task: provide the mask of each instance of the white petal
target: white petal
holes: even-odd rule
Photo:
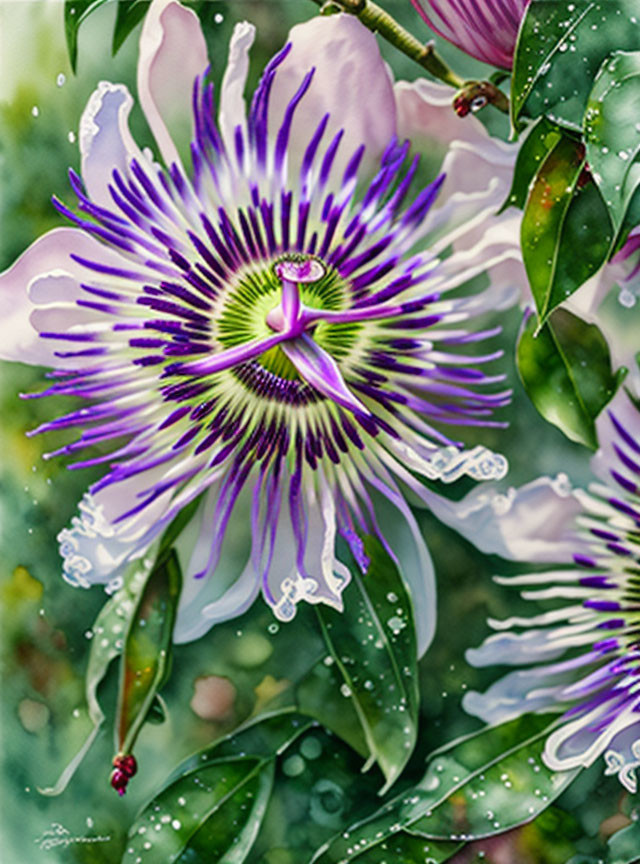
[[[565,649],[554,641],[554,631],[545,629],[533,629],[518,633],[509,632],[495,634],[487,638],[479,648],[466,650],[465,657],[468,662],[475,667],[481,667],[506,664],[513,665],[547,662],[561,656]]]
[[[10,360],[53,367],[62,365],[60,359],[55,357],[53,352],[61,345],[40,338],[30,319],[36,304],[55,302],[64,298],[68,302],[73,302],[82,295],[79,283],[87,278],[87,270],[73,260],[71,254],[107,263],[117,262],[121,267],[124,262],[121,258],[78,229],[59,228],[51,231],[36,240],[9,269],[0,275],[0,357]],[[54,279],[44,279],[48,274],[54,274]]]
[[[556,698],[562,690],[562,685],[552,686],[543,686],[545,682],[542,674],[536,670],[532,672],[528,671],[520,671],[509,673],[494,684],[483,694],[472,690],[464,695],[462,704],[465,711],[491,725],[502,723],[526,713],[547,710],[557,706]]]
[[[437,518],[456,530],[485,554],[496,554],[508,559],[528,561],[572,561],[577,544],[574,522],[581,509],[578,498],[567,486],[566,476],[560,475],[555,479],[542,477],[517,489],[512,487],[505,491],[493,483],[475,489],[457,503],[425,490],[422,496]]]
[[[128,124],[128,119],[133,103],[130,93],[124,85],[115,85],[102,80],[91,96],[82,115],[79,128],[79,143],[81,155],[81,171],[88,194],[92,201],[102,206],[113,207],[113,201],[107,186],[113,182],[112,173],[115,168],[126,177],[128,162],[132,158],[142,159],[142,154],[131,135]]]
[[[268,577],[269,589],[275,602],[267,597],[273,608],[275,616],[286,622],[294,617],[297,604],[302,600],[313,604],[324,603],[342,612],[343,606],[342,593],[349,583],[352,574],[335,556],[336,521],[335,502],[325,477],[319,471],[317,477],[317,490],[309,484],[305,488],[303,505],[307,523],[306,539],[299,539],[294,532],[291,512],[289,506],[281,506],[276,532],[274,559]],[[300,542],[304,543],[303,571],[299,566]]]
[[[192,93],[195,77],[205,72],[208,63],[206,46],[197,15],[174,0],[153,0],[145,19],[141,35],[137,82],[139,99],[147,120],[166,164],[180,163],[179,153],[186,152],[193,133]]]
[[[374,35],[351,14],[339,14],[327,16],[318,16],[292,28],[288,37],[293,47],[276,74],[272,91],[269,114],[269,132],[274,136],[281,124],[285,109],[310,69],[315,68],[314,79],[296,111],[291,132],[290,147],[294,169],[300,164],[301,155],[325,113],[332,115],[323,139],[326,145],[342,127],[345,133],[341,142],[334,169],[334,177],[338,177],[357,148],[366,144],[363,170],[373,172],[383,151],[396,131],[396,112],[392,84]]]
[[[196,640],[219,622],[233,618],[245,611],[258,594],[260,582],[250,557],[251,543],[250,489],[245,489],[240,495],[229,519],[222,545],[221,553],[213,570],[198,579],[196,575],[206,570],[215,539],[212,535],[211,528],[222,485],[222,481],[213,484],[206,494],[192,521],[176,543],[183,570],[183,586],[173,636],[174,642],[181,643]]]
[[[220,91],[219,125],[222,137],[228,152],[234,153],[234,131],[239,124],[243,131],[246,129],[246,107],[244,94],[249,66],[249,52],[254,41],[256,31],[254,26],[245,21],[235,25],[229,46],[228,59]]]
[[[551,734],[546,743],[543,759],[552,770],[563,771],[578,767],[587,767],[608,749],[614,739],[631,726],[637,726],[638,716],[632,705],[627,707],[612,721],[603,728],[599,728],[598,719],[611,708],[610,703],[606,702],[598,706],[587,714],[562,726]]]

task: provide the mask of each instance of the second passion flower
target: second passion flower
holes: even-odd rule
[[[260,591],[281,621],[292,618],[300,600],[340,607],[351,572],[336,554],[337,536],[343,537],[360,569],[367,570],[362,537],[375,532],[399,565],[413,592],[421,651],[434,634],[435,591],[429,554],[400,487],[418,475],[432,479],[502,477],[506,461],[479,446],[466,453],[450,436],[452,427],[491,424],[492,411],[509,399],[499,376],[483,370],[500,352],[473,353],[473,347],[493,334],[468,323],[485,308],[479,297],[446,295],[517,253],[477,233],[479,216],[493,205],[482,192],[456,193],[445,208],[435,204],[443,177],[416,188],[419,160],[397,136],[394,89],[372,35],[350,15],[331,16],[300,25],[266,67],[247,112],[243,96],[254,28],[237,24],[216,110],[198,18],[174,0],[153,0],[142,32],[138,76],[139,97],[165,165],[134,143],[126,122],[133,102],[125,86],[101,82],[81,121],[82,178],[71,174],[78,210],[55,204],[78,228],[59,228],[39,239],[0,280],[3,299],[12,303],[3,331],[5,357],[55,367],[47,394],[78,396],[84,405],[36,430],[78,429],[79,438],[55,452],[70,455],[97,444],[110,449],[69,466],[107,465],[106,473],[87,493],[71,528],[60,533],[65,578],[73,585],[118,584],[128,564],[140,557],[186,504],[203,496],[182,540],[184,580],[174,639],[185,642],[246,609]],[[467,221],[477,240],[457,253],[459,246]]]

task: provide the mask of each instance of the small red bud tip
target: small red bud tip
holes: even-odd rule
[[[470,112],[471,108],[469,100],[464,96],[461,95],[455,99],[453,103],[453,107],[455,112],[459,117],[463,117],[467,116]]]
[[[121,797],[125,794],[129,779],[124,773],[116,769],[111,774],[110,781],[111,785],[118,793]]]
[[[137,763],[134,756],[130,754],[126,755],[119,754],[114,757],[113,762],[114,769],[111,774],[110,781],[112,787],[117,791],[120,796],[124,796],[129,780],[137,773]]]

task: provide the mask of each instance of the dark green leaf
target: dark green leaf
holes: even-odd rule
[[[549,770],[541,759],[550,724],[549,715],[529,715],[479,732],[451,744],[432,755],[424,778],[418,784],[384,806],[373,816],[337,836],[315,856],[313,864],[334,864],[355,861],[365,864],[370,850],[401,830],[428,839],[458,842],[484,838],[508,830],[535,818],[562,792],[577,774],[578,770],[560,773]]]
[[[399,831],[356,858],[359,864],[426,864],[442,864],[448,860],[465,845],[465,843],[433,840],[427,840],[403,831]]]
[[[63,792],[95,739],[105,719],[105,715],[99,703],[97,694],[99,685],[103,680],[112,661],[123,652],[124,644],[124,637],[129,627],[148,575],[149,570],[137,564],[136,569],[125,578],[123,587],[110,598],[99,613],[91,630],[92,639],[88,665],[85,677],[85,688],[89,717],[93,725],[93,729],[81,749],[65,769],[55,786],[50,788],[40,790],[43,794],[56,795]]]
[[[168,786],[146,806],[130,830],[128,843],[122,861],[130,863],[150,852],[154,861],[186,863],[205,860],[211,864],[243,864],[257,836],[272,789],[275,758],[310,726],[310,721],[294,713],[284,713],[261,720],[209,747],[187,760],[178,768]]]
[[[217,761],[221,759],[249,755],[256,758],[265,759],[272,758],[284,751],[294,740],[316,724],[313,720],[292,710],[288,709],[283,711],[261,717],[250,722],[184,761],[170,778],[179,777],[209,761]]]
[[[640,44],[640,16],[637,0],[607,0],[598,2],[555,0],[532,0],[527,9],[520,31],[515,54],[511,93],[512,118],[516,124],[522,112],[533,118],[545,115],[558,124],[580,130],[593,79],[604,60],[612,51],[637,49]]]
[[[526,391],[537,410],[547,421],[559,427],[567,437],[593,449],[597,447],[595,419],[616,391],[621,376],[612,373],[610,354],[606,341],[596,326],[585,322],[563,309],[557,309],[538,333],[535,316],[531,315],[525,322],[519,338],[516,357],[519,374]]]
[[[587,156],[591,170],[606,202],[616,230],[620,227],[634,192],[640,183],[640,163],[635,160],[640,152],[640,51],[629,53],[618,51],[605,61],[599,72],[590,95],[584,121]]]
[[[607,860],[607,864],[638,864],[640,861],[640,821],[635,821],[630,825],[614,834],[608,841],[609,851]]]
[[[78,31],[81,23],[93,12],[99,7],[103,5],[109,0],[66,0],[64,11],[64,19],[65,33],[71,68],[74,73],[76,73],[78,40]]]
[[[342,680],[340,687],[344,699],[349,699],[358,715],[371,756],[377,761],[386,779],[386,789],[397,779],[413,750],[416,741],[419,696],[417,685],[417,654],[415,630],[411,600],[396,566],[377,538],[366,537],[363,549],[370,562],[365,577],[361,576],[357,564],[352,566],[352,583],[345,593],[345,610],[341,613],[318,606],[318,613],[327,646]],[[340,728],[339,716],[324,713],[317,718],[339,734]]]
[[[150,0],[118,0],[118,6],[112,44],[112,52],[114,57],[130,33],[144,18],[149,8]]]
[[[306,864],[317,849],[338,831],[368,815],[380,806],[380,800],[376,793],[383,778],[376,765],[372,769],[372,774],[362,774],[362,759],[337,737],[321,727],[315,725],[298,738],[278,762],[274,790],[250,861],[265,864],[272,861],[272,849],[287,850],[285,860],[292,864]]]
[[[353,699],[345,698],[341,689],[345,682],[335,663],[333,656],[330,654],[315,665],[296,687],[295,702],[300,711],[314,718],[329,728],[361,756],[366,759],[371,755]]]
[[[559,142],[562,134],[558,127],[546,118],[541,118],[529,132],[519,149],[514,169],[514,173],[510,192],[501,209],[503,210],[510,206],[515,206],[523,210],[527,200],[531,184],[547,156]]]
[[[164,678],[169,656],[175,613],[181,586],[181,574],[176,554],[172,549],[158,560],[149,576],[136,607],[125,641],[120,670],[120,685],[117,715],[116,748],[119,753],[129,753]]]
[[[583,147],[567,136],[560,138],[544,161],[531,188],[522,220],[521,233],[523,258],[540,320],[543,324],[551,312],[579,288],[605,261],[613,238],[605,205],[595,185],[589,181],[580,189],[584,166]]]

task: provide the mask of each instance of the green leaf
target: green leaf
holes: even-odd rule
[[[210,864],[241,864],[247,857],[258,833],[269,799],[273,783],[275,758],[311,725],[308,719],[292,712],[272,716],[253,724],[186,760],[174,774],[175,779],[146,806],[130,830],[128,844],[121,862],[131,864],[140,856],[160,863],[206,861]]]
[[[526,318],[520,334],[516,354],[517,368],[525,390],[539,413],[549,422],[557,426],[570,439],[593,449],[597,447],[595,419],[614,394],[622,377],[612,372],[609,348],[599,329],[562,309],[556,309],[538,333],[534,315]]]
[[[523,259],[540,319],[543,324],[550,313],[580,287],[605,262],[613,237],[606,208],[595,185],[590,182],[580,188],[584,165],[584,148],[570,137],[565,136],[559,139],[544,161],[531,188],[524,213],[521,228]],[[576,255],[576,249],[580,249],[580,255]]]
[[[640,821],[635,821],[630,825],[614,834],[608,841],[608,851],[607,864],[637,864],[640,860]]]
[[[587,155],[591,170],[606,202],[616,230],[620,227],[635,190],[640,186],[640,162],[635,161],[640,153],[640,51],[628,53],[617,51],[604,62],[596,78],[585,113],[584,124]]]
[[[99,7],[103,5],[109,0],[66,0],[64,11],[64,21],[65,33],[71,68],[75,75],[77,65],[78,31],[81,24],[87,17]]]
[[[426,840],[403,831],[398,831],[357,858],[358,864],[442,864],[448,860],[465,845],[464,843],[432,840]]]
[[[112,43],[112,54],[115,56],[128,36],[132,31],[144,18],[149,8],[150,0],[118,0],[118,5]]]
[[[425,839],[454,842],[485,838],[505,831],[532,820],[569,785],[580,771],[553,772],[540,759],[550,728],[548,715],[528,715],[494,727],[487,728],[450,744],[433,754],[424,777],[419,783],[391,801],[372,816],[339,835],[319,851],[313,864],[345,864],[352,861],[367,864],[369,851],[401,830]]]
[[[326,644],[342,681],[340,688],[343,698],[350,700],[358,716],[371,755],[379,765],[386,779],[385,791],[396,780],[411,755],[416,742],[419,701],[417,681],[417,648],[411,599],[395,564],[376,538],[366,537],[363,549],[370,562],[365,577],[361,576],[356,563],[352,564],[352,583],[344,594],[344,612],[318,607],[318,614]],[[340,718],[331,711],[315,717],[340,735]]]
[[[120,670],[120,684],[117,715],[116,746],[118,753],[130,753],[136,737],[150,709],[156,694],[163,681],[167,667],[176,608],[181,586],[181,575],[176,553],[172,550],[159,558],[151,572],[136,606],[125,641]]]
[[[124,646],[124,635],[128,629],[150,570],[137,564],[137,569],[125,578],[123,587],[110,598],[100,611],[91,629],[92,640],[85,680],[85,690],[89,715],[94,727],[80,750],[65,769],[54,787],[39,790],[42,794],[57,795],[64,791],[95,739],[105,719],[105,715],[98,700],[98,687],[105,677],[112,661],[122,653]],[[152,706],[153,710],[157,710],[157,706]]]
[[[545,115],[557,124],[581,131],[583,117],[594,77],[603,62],[612,51],[637,49],[640,44],[640,16],[637,0],[607,0],[598,2],[555,0],[532,0],[527,9],[520,31],[515,53],[511,92],[512,119],[515,126],[523,112],[533,119]]]
[[[529,132],[518,150],[510,192],[502,206],[501,211],[512,205],[523,210],[527,200],[531,184],[547,156],[560,140],[562,133],[557,126],[543,116]]]

